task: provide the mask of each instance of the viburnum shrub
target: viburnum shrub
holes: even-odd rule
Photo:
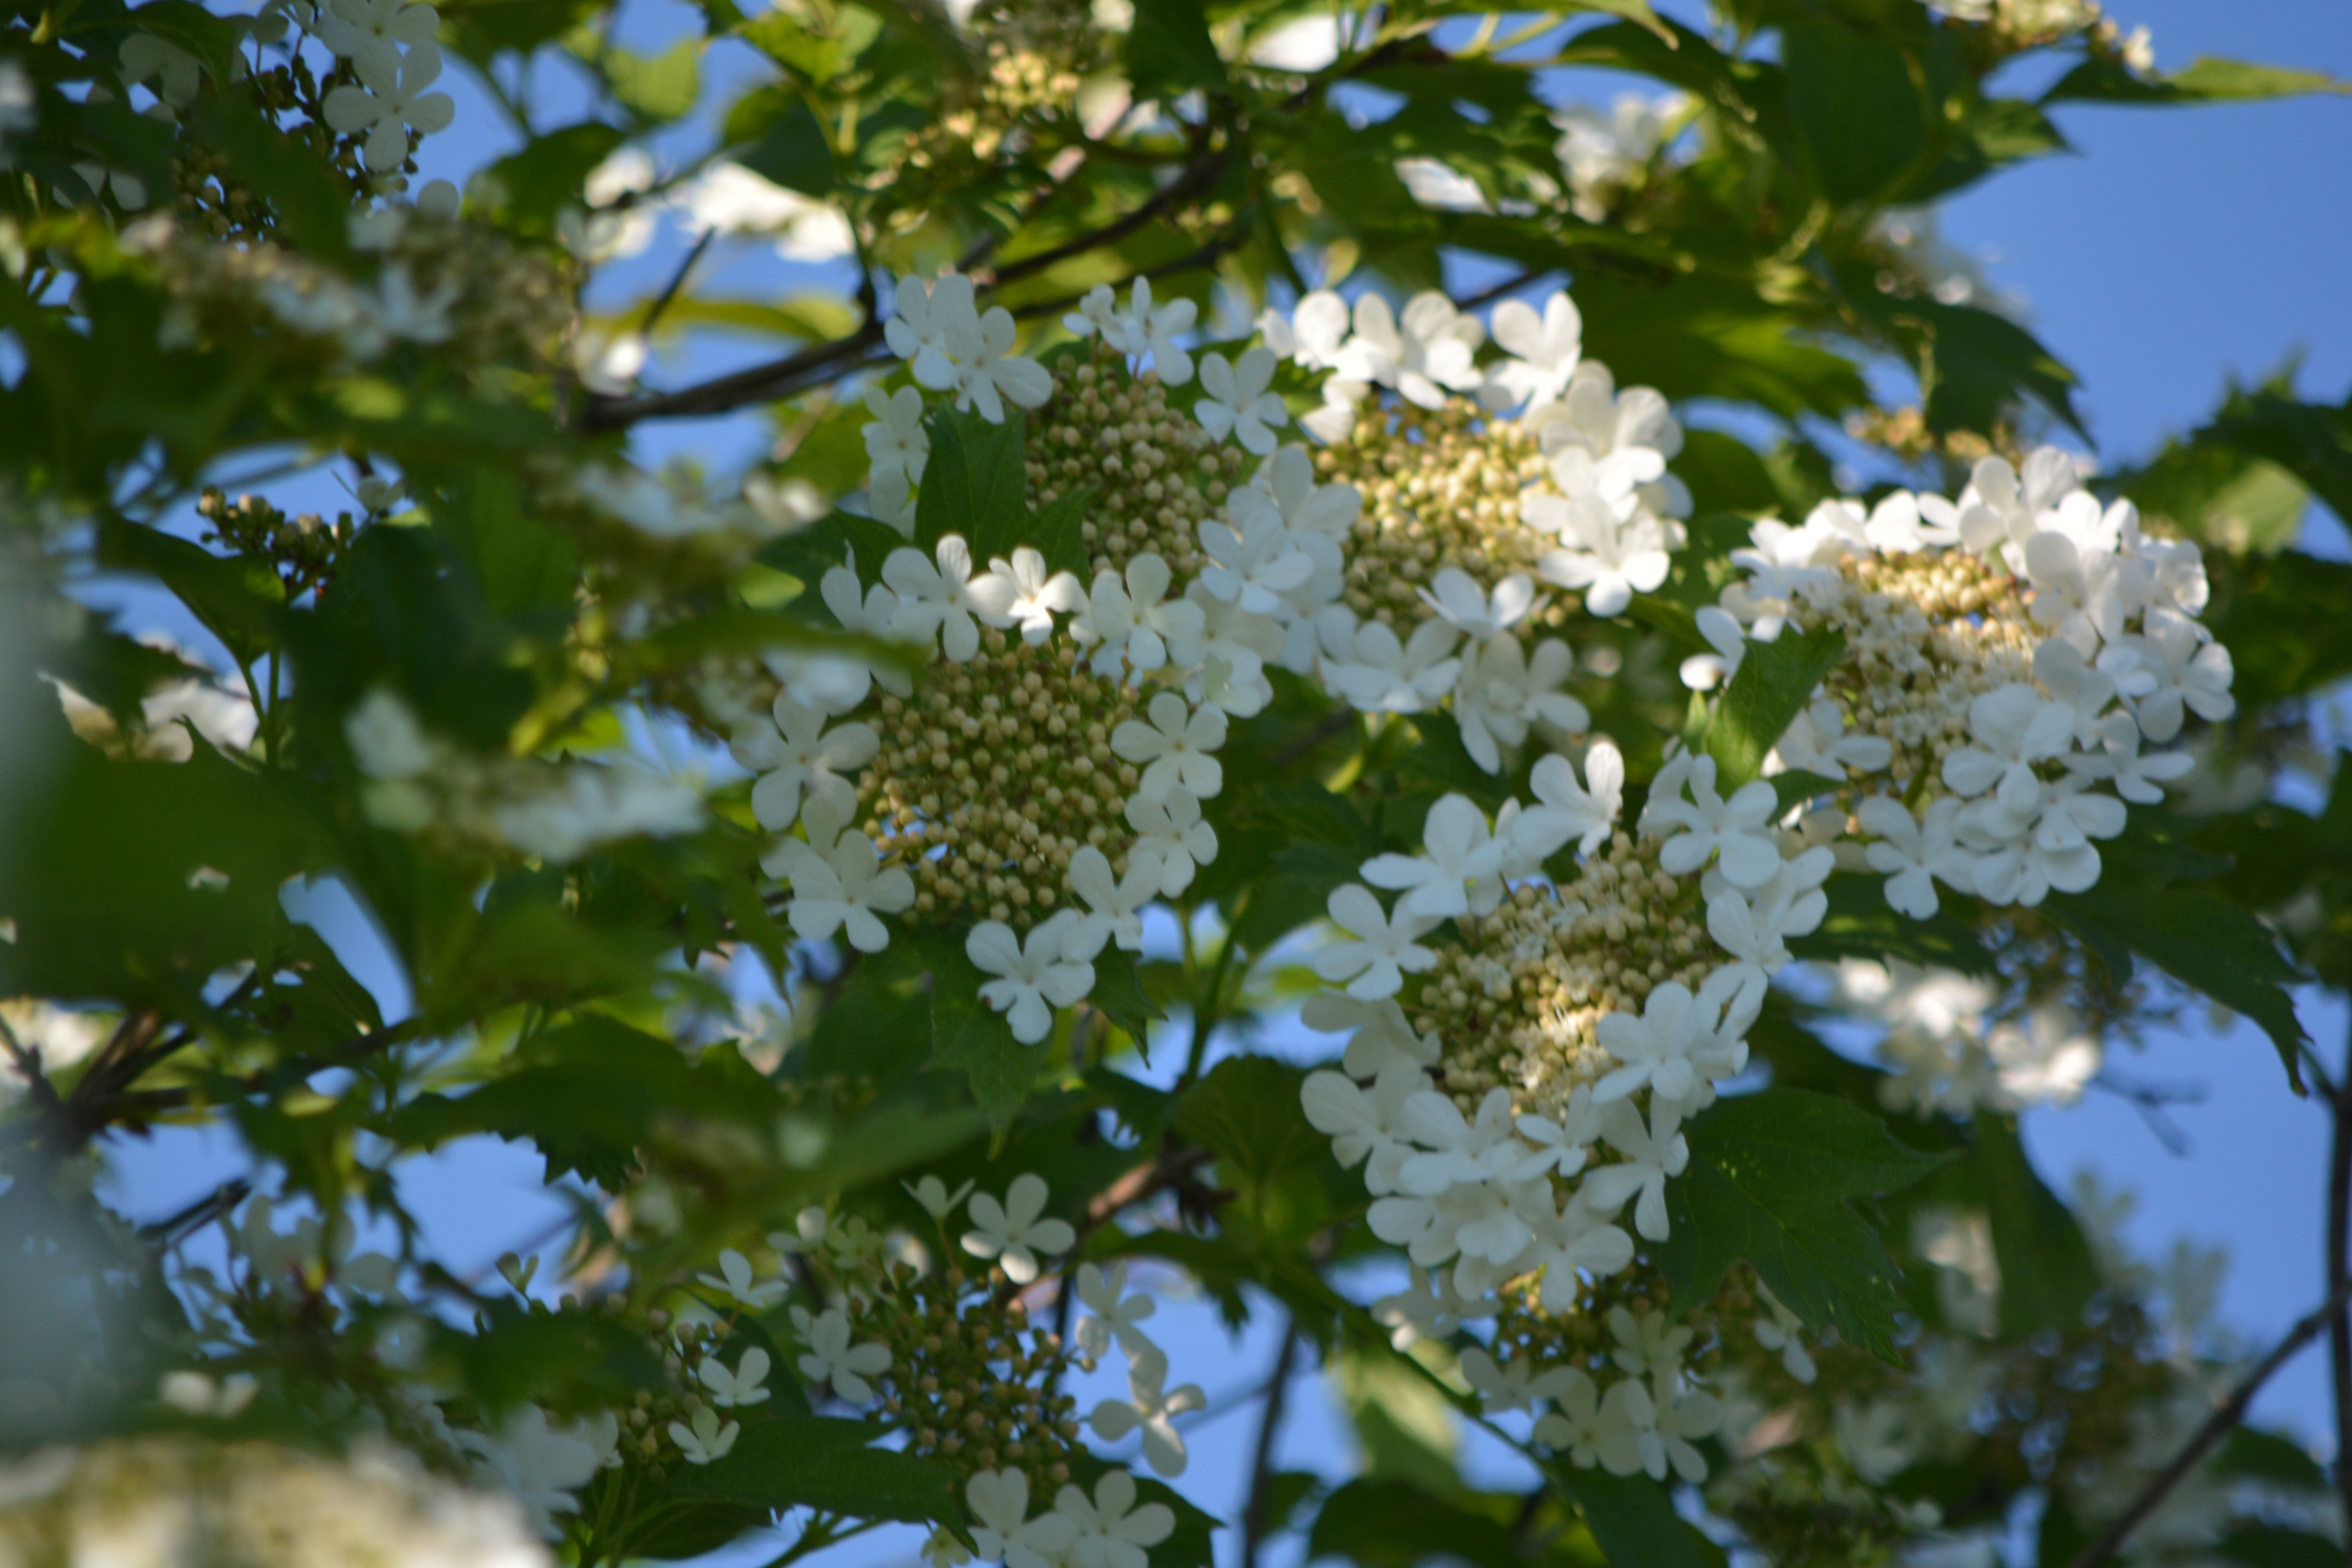
[[[2337,1389],[2352,1386],[2352,1081],[2306,1038],[2290,986],[2352,986],[2352,802],[2316,721],[2352,661],[2352,569],[2292,549],[2307,501],[2352,500],[2352,415],[2265,384],[2130,471],[2084,458],[2071,377],[1934,228],[1934,202],[2063,143],[2053,110],[2312,92],[2326,78],[2210,59],[2173,75],[2088,0],[1719,0],[1703,30],[1622,0],[1535,15],[1145,0],[620,5],[68,0],[0,14],[0,1564],[614,1563],[754,1549],[782,1565],[893,1524],[933,1568],[1254,1568],[1266,1550],[1363,1564],[2340,1563],[2345,1475],[2241,1421],[2263,1378],[2332,1324]],[[2210,1260],[2132,1257],[2112,1194],[2053,1194],[2021,1152],[2018,1115],[2107,1087],[2111,1046],[2196,1021],[2198,994],[2269,1036],[2290,1082],[2336,1115],[2327,1296],[2265,1357],[2216,1328]],[[562,1219],[488,1268],[446,1254],[407,1181],[436,1150],[530,1144]],[[1304,1357],[1323,1364],[1363,1444],[1353,1476],[1281,1468],[1280,1424]],[[194,1129],[238,1173],[162,1215],[111,1167],[132,1139]],[[1259,1406],[1246,1492],[1220,1517],[1171,1484],[1236,1402]],[[1276,1354],[1235,1394],[1158,1306],[1198,1295]],[[756,462],[660,465],[675,420],[764,418]],[[708,257],[773,248],[791,292],[721,293]],[[1558,109],[1591,68],[1653,78],[1665,96]],[[771,342],[778,355],[713,374],[719,332]],[[1517,1468],[1459,1462],[1464,1426]]]

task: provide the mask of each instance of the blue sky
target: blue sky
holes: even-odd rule
[[[2059,120],[2078,152],[1993,181],[1947,209],[1947,237],[1988,259],[1993,282],[2027,301],[2035,331],[2082,375],[2081,405],[2105,459],[2127,463],[2204,417],[2229,377],[2257,378],[2300,353],[2305,395],[2340,400],[2352,382],[2352,315],[2343,297],[2352,229],[2352,100],[2325,99],[2170,111],[2072,107]],[[2132,1237],[2152,1253],[2179,1235],[2227,1247],[2232,1260],[2223,1314],[2252,1342],[2267,1342],[2318,1300],[2324,1117],[2293,1098],[2267,1043],[2243,1025],[2157,1036],[2140,1051],[2116,1048],[2110,1061],[2134,1079],[2200,1088],[2203,1100],[2173,1112],[2190,1152],[2171,1155],[2121,1099],[2095,1092],[2077,1110],[2029,1116],[2027,1141],[2056,1185],[2086,1168],[2140,1193]],[[2160,65],[2174,68],[2202,54],[2252,58],[2352,75],[2352,6],[2336,0],[2117,0],[2119,22],[2151,26]],[[453,1262],[466,1269],[541,1230],[550,1211],[535,1194],[538,1162],[530,1152],[475,1142],[419,1164],[408,1185]],[[1186,1488],[1229,1517],[1255,1430],[1248,1413],[1213,1414],[1272,1353],[1263,1326],[1246,1346],[1227,1346],[1203,1310],[1175,1312],[1177,1374],[1206,1384],[1213,1411],[1194,1440],[1202,1458]],[[225,1141],[176,1132],[121,1149],[115,1190],[140,1214],[168,1212],[236,1159]],[[462,106],[458,127],[425,144],[426,173],[461,177],[506,148],[479,91],[452,81]],[[1345,1437],[1307,1373],[1281,1453],[1286,1460],[1328,1470],[1342,1467]],[[2286,1370],[2257,1410],[2317,1438],[2326,1426],[2324,1364],[2315,1352]],[[640,443],[648,455],[725,447],[733,458],[759,440],[756,417],[663,429]],[[396,1006],[399,979],[372,956],[356,914],[330,893],[317,895],[318,923],[352,946],[356,968]],[[2337,1057],[2348,1021],[2343,1006],[2313,997],[2304,1011],[2312,1032]],[[730,271],[730,287],[773,286],[789,275],[756,261]],[[2306,531],[2310,545],[2335,554],[2345,547],[2334,521],[2316,517]],[[637,270],[657,279],[677,253],[666,246]],[[904,1549],[901,1542],[858,1553],[866,1561]],[[1602,101],[1619,88],[1612,79],[1591,85]]]

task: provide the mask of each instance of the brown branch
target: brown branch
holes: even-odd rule
[[[1244,1514],[1241,1568],[1256,1568],[1259,1549],[1269,1526],[1266,1515],[1274,1446],[1283,1416],[1296,1350],[1300,1338],[1295,1320],[1286,1316],[1281,1343],[1265,1393],[1265,1403],[1254,1453],[1250,1488]]]
[[[810,371],[843,374],[848,362],[859,358],[883,337],[881,322],[872,320],[846,337],[813,345],[790,355],[674,392],[625,398],[592,397],[582,412],[581,427],[591,432],[616,431],[648,418],[706,416],[727,413],[747,404],[776,398]]]
[[[1222,173],[1227,159],[1227,150],[1197,154],[1179,177],[1132,211],[1100,228],[1048,249],[1021,257],[994,270],[985,280],[988,287],[999,287],[1041,273],[1063,261],[1120,240],[1206,191]]]
[[[2326,1302],[2299,1321],[2254,1370],[2212,1414],[2168,1465],[2146,1486],[2126,1510],[2105,1532],[2074,1559],[2069,1568],[2095,1568],[2113,1560],[2129,1536],[2198,1464],[2214,1445],[2242,1421],[2250,1404],[2270,1377],[2330,1323],[2339,1321],[2347,1303],[2352,1301],[2352,1281],[2338,1281]]]

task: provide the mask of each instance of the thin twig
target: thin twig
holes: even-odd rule
[[[252,1193],[252,1184],[247,1177],[236,1177],[222,1183],[206,1194],[171,1215],[141,1227],[143,1237],[166,1247],[192,1233],[215,1217],[233,1209]]]
[[[1267,1531],[1268,1489],[1272,1475],[1272,1457],[1286,1404],[1286,1393],[1299,1337],[1295,1320],[1286,1315],[1282,1330],[1282,1341],[1265,1391],[1265,1403],[1254,1455],[1250,1486],[1243,1521],[1241,1568],[1256,1568],[1259,1547]]]
[[[2271,1376],[2331,1322],[2337,1322],[2352,1295],[2352,1281],[2339,1279],[2326,1302],[2299,1321],[2221,1406],[2217,1408],[2171,1462],[2143,1489],[2127,1510],[2099,1537],[2074,1558],[2068,1568],[2096,1568],[2113,1559],[2132,1533],[2224,1436],[2242,1422],[2253,1398]]]
[[[1065,260],[1116,242],[1208,190],[1223,169],[1227,153],[1222,150],[1196,157],[1178,178],[1129,213],[1097,229],[1046,250],[1020,257],[994,270],[992,283],[996,288],[1040,273]]]
[[[2340,1304],[2347,1289],[2352,1287],[2352,1050],[2348,1050],[2343,1084],[2329,1103],[2332,1118],[2331,1151],[2326,1246],[2327,1286],[2339,1304],[2329,1323],[2331,1386],[2337,1434],[2336,1484],[2352,1518],[2352,1314]]]
[[[637,330],[641,334],[649,337],[687,281],[694,268],[707,252],[717,237],[718,229],[714,226],[704,233],[696,242],[654,302]]]
[[[16,1071],[24,1079],[34,1100],[39,1103],[46,1113],[58,1110],[61,1102],[57,1090],[45,1076],[38,1048],[23,1046],[4,1016],[0,1016],[0,1047],[5,1047]]]
[[[1557,269],[1546,268],[1528,268],[1513,277],[1456,302],[1457,309],[1469,310],[1516,292]]]

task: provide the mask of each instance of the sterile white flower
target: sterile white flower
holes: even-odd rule
[[[1433,580],[1433,587],[1416,589],[1419,597],[1440,617],[1475,641],[1483,642],[1505,633],[1527,618],[1541,604],[1532,579],[1522,574],[1511,574],[1496,584],[1491,595],[1465,572],[1451,567],[1441,570]]]
[[[933,1220],[943,1223],[971,1192],[975,1183],[969,1178],[950,1193],[938,1175],[927,1174],[915,1183],[901,1184]]]
[[[1398,318],[1381,296],[1368,293],[1356,301],[1353,334],[1342,353],[1344,376],[1391,387],[1408,401],[1428,409],[1444,407],[1447,390],[1474,391],[1482,380],[1473,356],[1485,337],[1485,328],[1475,318],[1463,315],[1444,294],[1430,289],[1413,297]]]
[[[1131,856],[1126,877],[1115,878],[1109,859],[1095,845],[1084,845],[1071,858],[1067,874],[1069,887],[1088,908],[1084,919],[1096,924],[1104,936],[1124,951],[1142,952],[1143,931],[1140,910],[1160,893],[1163,868],[1148,856]]]
[[[1580,732],[1589,727],[1591,717],[1582,702],[1559,689],[1573,669],[1573,657],[1565,642],[1549,638],[1538,644],[1530,660],[1517,636],[1506,634],[1491,637],[1461,661],[1453,708],[1465,749],[1480,767],[1490,773],[1501,772],[1502,748],[1524,744],[1532,726],[1539,723],[1563,732]]]
[[[1120,320],[1124,352],[1136,358],[1150,357],[1162,384],[1180,387],[1191,381],[1194,371],[1192,358],[1177,340],[1193,328],[1198,307],[1190,300],[1179,299],[1155,305],[1149,278],[1137,278],[1131,292],[1129,312]]]
[[[2231,690],[2234,669],[2229,650],[2189,616],[2160,607],[2145,614],[2141,633],[2121,638],[2116,649],[2124,673],[2120,675],[2143,735],[2151,742],[2164,742],[2180,733],[2186,710],[2216,723],[2236,711]],[[2109,657],[2102,654],[2101,668],[2109,668]]]
[[[1032,928],[1025,943],[1007,925],[992,920],[977,924],[966,938],[966,955],[985,974],[995,976],[980,986],[980,997],[995,1010],[1005,1014],[1014,1037],[1025,1045],[1040,1042],[1051,1031],[1055,1011],[1083,1000],[1094,985],[1093,954],[1099,951],[1104,935],[1066,908]]]
[[[956,362],[951,384],[957,408],[973,407],[988,423],[1002,424],[1006,402],[1026,409],[1041,406],[1053,394],[1052,374],[1035,361],[1011,353],[1018,331],[1011,311],[998,306],[974,318],[961,314],[948,324],[946,351]]]
[[[866,389],[864,402],[876,419],[861,428],[872,469],[877,473],[894,471],[919,484],[925,470],[929,452],[929,437],[923,424],[924,402],[919,389],[903,386],[886,395],[878,385]]]
[[[541,1407],[527,1403],[517,1407],[492,1432],[452,1431],[456,1444],[478,1457],[477,1479],[511,1493],[521,1504],[536,1531],[551,1540],[560,1534],[551,1516],[578,1510],[577,1491],[594,1477],[618,1434],[610,1414],[598,1420],[555,1424]],[[711,1436],[722,1455],[732,1435],[720,1441],[714,1412]]]
[[[1383,1066],[1369,1091],[1340,1072],[1322,1071],[1308,1075],[1301,1089],[1301,1106],[1311,1125],[1331,1137],[1333,1155],[1345,1168],[1368,1160],[1365,1182],[1376,1197],[1398,1191],[1402,1162],[1413,1153],[1405,1124],[1406,1108],[1414,1096],[1425,1090],[1429,1080],[1416,1062],[1399,1060]]]
[[[1414,916],[1401,907],[1391,916],[1368,889],[1352,882],[1332,891],[1326,903],[1328,916],[1349,939],[1328,943],[1317,950],[1312,962],[1318,977],[1334,984],[1344,983],[1348,994],[1362,1001],[1394,995],[1402,987],[1403,972],[1422,973],[1434,967],[1437,955],[1416,941],[1441,922],[1435,918]]]
[[[1212,353],[1202,358],[1199,371],[1203,394],[1194,407],[1194,416],[1212,437],[1222,441],[1230,434],[1247,451],[1263,457],[1273,452],[1277,443],[1274,431],[1288,424],[1288,412],[1281,397],[1269,390],[1278,360],[1271,349],[1254,346],[1230,364],[1221,353]]]
[[[798,1358],[797,1366],[809,1383],[820,1388],[829,1384],[835,1394],[847,1403],[860,1405],[872,1402],[876,1392],[868,1380],[888,1370],[892,1358],[887,1346],[877,1342],[852,1344],[853,1328],[844,1311],[835,1308],[812,1316],[804,1308],[793,1307],[791,1316],[807,1351]]]
[[[1722,1001],[1708,1004],[1678,982],[1670,981],[1654,987],[1644,999],[1641,1015],[1618,1010],[1603,1015],[1595,1028],[1599,1044],[1621,1065],[1600,1079],[1593,1088],[1594,1101],[1605,1105],[1623,1099],[1646,1087],[1656,1096],[1678,1101],[1695,1098],[1703,1080],[1706,1059],[1720,1048],[1717,1035]]]
[[[1103,1440],[1116,1442],[1139,1430],[1144,1458],[1156,1473],[1171,1478],[1183,1474],[1189,1460],[1182,1439],[1173,1426],[1172,1417],[1205,1407],[1205,1394],[1197,1384],[1186,1384],[1171,1391],[1164,1388],[1165,1363],[1155,1350],[1152,1355],[1136,1361],[1129,1370],[1129,1397],[1126,1400],[1107,1399],[1097,1404],[1087,1418],[1091,1427]]]
[[[2032,685],[2013,683],[1976,696],[1969,707],[1970,733],[1978,744],[1953,750],[1946,755],[1940,774],[1945,784],[1964,799],[1991,793],[2003,809],[2012,814],[2031,813],[2040,801],[2043,785],[2032,764],[2059,757],[2071,747],[2075,729],[2075,711],[2064,703],[2047,701]]]
[[[1562,835],[1561,841],[1575,839],[1580,853],[1591,855],[1608,837],[1622,813],[1624,766],[1621,752],[1606,739],[1596,740],[1587,752],[1585,764],[1590,791],[1578,784],[1572,765],[1564,756],[1548,755],[1532,769],[1530,784],[1539,807],[1522,814],[1517,822],[1524,833],[1555,829]]]
[[[1139,1326],[1155,1315],[1157,1302],[1144,1291],[1127,1292],[1128,1263],[1120,1258],[1106,1268],[1090,1262],[1080,1265],[1076,1278],[1077,1299],[1092,1314],[1079,1322],[1075,1338],[1081,1353],[1099,1359],[1115,1341],[1131,1360],[1140,1363],[1162,1353]]]
[[[754,720],[738,727],[730,748],[736,761],[761,775],[754,785],[751,801],[756,820],[770,832],[782,832],[793,826],[800,815],[803,797],[831,802],[845,816],[856,808],[856,773],[877,754],[881,742],[873,729],[860,721],[836,724],[828,731],[826,716],[780,694],[772,708],[772,721]]]
[[[1030,546],[1017,546],[1010,559],[993,558],[987,574],[972,580],[968,592],[977,616],[987,625],[1001,627],[1018,626],[1024,641],[1033,647],[1041,646],[1053,635],[1055,612],[1068,613],[1083,608],[1088,602],[1076,576],[1068,572],[1049,573],[1043,553]]]
[[[1491,330],[1496,342],[1511,356],[1489,370],[1486,395],[1491,406],[1505,407],[1524,404],[1531,411],[1559,400],[1565,393],[1580,361],[1581,314],[1564,290],[1547,300],[1540,315],[1529,303],[1508,300],[1495,307]]]
[[[740,1423],[730,1420],[722,1423],[716,1407],[705,1406],[693,1412],[691,1425],[675,1421],[668,1424],[667,1432],[689,1464],[709,1465],[730,1452],[740,1431]]]
[[[1712,755],[1694,757],[1684,781],[1690,793],[1686,800],[1679,787],[1662,795],[1654,784],[1643,825],[1654,819],[1664,829],[1681,828],[1660,847],[1660,864],[1668,873],[1678,876],[1696,871],[1718,854],[1721,874],[1735,886],[1751,890],[1761,886],[1780,868],[1780,854],[1769,833],[1770,819],[1777,814],[1777,797],[1772,785],[1758,779],[1740,787],[1727,803],[1715,791],[1718,767]]]
[[[1528,528],[1559,536],[1560,547],[1548,551],[1538,562],[1538,570],[1549,583],[1583,593],[1585,608],[1592,615],[1611,618],[1624,612],[1634,593],[1649,593],[1664,583],[1672,564],[1664,532],[1655,519],[1643,513],[1622,519],[1616,507],[1599,494],[1585,492],[1560,497],[1533,496],[1522,504],[1522,518]]]
[[[1065,1559],[1069,1568],[1149,1568],[1149,1549],[1168,1538],[1173,1531],[1176,1517],[1168,1506],[1155,1502],[1136,1506],[1138,1489],[1134,1479],[1126,1470],[1115,1468],[1100,1477],[1091,1501],[1077,1485],[1064,1486],[1055,1497],[1055,1514],[1069,1522],[1074,1533]]]
[[[1389,626],[1373,620],[1356,625],[1344,606],[1334,606],[1318,617],[1318,630],[1327,647],[1343,641],[1344,650],[1326,658],[1322,671],[1332,691],[1360,711],[1418,712],[1436,705],[1458,682],[1460,665],[1453,654],[1460,635],[1440,618],[1424,620],[1403,643]]]
[[[1070,629],[1079,643],[1096,645],[1088,664],[1099,675],[1118,676],[1125,668],[1140,676],[1169,666],[1188,669],[1199,664],[1204,649],[1206,619],[1201,606],[1185,599],[1166,600],[1173,576],[1165,560],[1154,552],[1142,552],[1129,560],[1124,574],[1107,569],[1097,574]]]
[[[388,173],[397,170],[410,154],[412,132],[418,137],[446,129],[455,119],[455,100],[446,93],[426,91],[442,72],[443,61],[436,45],[421,41],[395,63],[375,50],[354,58],[352,63],[362,85],[336,87],[326,95],[320,109],[331,129],[346,135],[364,135],[363,160],[371,173]]]
[[[755,1347],[745,1350],[731,1372],[715,1356],[706,1356],[697,1366],[697,1377],[709,1392],[713,1404],[722,1407],[739,1407],[766,1403],[771,1392],[762,1385],[772,1364],[765,1350]]]
[[[1002,1470],[977,1470],[967,1483],[967,1498],[975,1523],[971,1537],[984,1560],[1003,1559],[1007,1568],[1044,1568],[1062,1563],[1076,1533],[1073,1522],[1051,1510],[1033,1519],[1028,1517],[1029,1488],[1026,1474],[1009,1467]]]
[[[2186,751],[2141,753],[2141,731],[2132,715],[2110,714],[2090,739],[2100,750],[2091,752],[2072,754],[2063,759],[2066,767],[2083,779],[2112,782],[2118,795],[2134,804],[2157,805],[2164,800],[2163,785],[2195,771],[2195,759]]]
[[[720,1274],[717,1276],[706,1274],[698,1277],[701,1283],[715,1290],[722,1290],[738,1304],[753,1310],[763,1310],[782,1299],[789,1288],[782,1280],[758,1281],[748,1259],[741,1252],[727,1247],[720,1252],[719,1259]]]
[[[793,897],[786,912],[795,933],[809,941],[825,940],[843,931],[856,951],[871,953],[886,949],[890,934],[879,916],[901,913],[912,907],[917,894],[911,876],[902,866],[883,867],[879,848],[861,831],[839,832],[836,839],[822,849],[793,839],[783,840],[761,863],[770,873],[790,882]],[[814,832],[820,813],[813,801],[808,816]],[[831,803],[824,810],[833,826]]]
[[[1273,505],[1254,508],[1228,503],[1228,521],[1205,521],[1198,526],[1201,549],[1210,563],[1202,568],[1199,582],[1213,596],[1254,614],[1273,615],[1283,609],[1283,596],[1305,584],[1313,574],[1316,563],[1285,525]],[[1237,491],[1234,501],[1259,492]]]
[[[395,67],[404,47],[433,43],[436,39],[439,16],[431,5],[407,4],[405,0],[330,0],[318,9],[313,35],[334,54],[354,60],[372,58],[387,68]],[[187,85],[192,99],[196,61],[188,57]],[[148,35],[136,35],[124,45],[127,58],[131,45]],[[189,100],[166,94],[167,100],[184,104]]]
[[[1130,855],[1131,866],[1147,858],[1159,867],[1159,889],[1162,897],[1178,898],[1192,881],[1198,866],[1214,862],[1219,846],[1213,828],[1203,820],[1198,798],[1179,787],[1156,799],[1139,795],[1130,797],[1124,811],[1128,823],[1141,837]]]
[[[893,617],[893,636],[910,641],[926,642],[939,637],[949,660],[966,664],[978,655],[980,641],[976,615],[981,606],[971,595],[971,560],[968,545],[960,536],[950,534],[939,541],[932,559],[911,548],[894,551],[884,562],[881,577],[900,599]]]
[[[1046,1183],[1034,1173],[1023,1173],[1009,1185],[1003,1202],[984,1191],[973,1194],[966,1208],[973,1227],[960,1239],[962,1249],[974,1258],[996,1260],[1013,1282],[1025,1285],[1037,1279],[1041,1256],[1058,1256],[1076,1245],[1076,1232],[1067,1222],[1044,1215],[1050,1193]]]
[[[1147,710],[1149,721],[1124,720],[1113,731],[1109,742],[1115,754],[1142,770],[1135,793],[1146,797],[1159,797],[1179,786],[1197,800],[1213,798],[1223,788],[1223,770],[1213,752],[1226,739],[1228,725],[1223,712],[1211,707],[1192,711],[1181,694],[1164,690],[1154,695]]]
[[[1785,771],[1810,773],[1843,781],[1849,767],[1864,773],[1885,770],[1893,760],[1893,743],[1883,736],[1844,733],[1844,718],[1834,702],[1824,697],[1801,709],[1767,758],[1762,771],[1769,776]]]
[[[955,366],[950,353],[950,340],[978,333],[978,320],[971,279],[951,272],[929,285],[912,274],[900,279],[894,290],[892,317],[885,322],[885,341],[898,358],[912,361],[911,371],[919,384],[933,390],[947,390],[954,384]]]
[[[1498,872],[1503,850],[1476,805],[1465,795],[1449,793],[1430,808],[1423,825],[1424,849],[1417,858],[1386,852],[1364,863],[1360,875],[1374,887],[1403,892],[1397,912],[1437,920],[1493,910],[1504,891]]]

